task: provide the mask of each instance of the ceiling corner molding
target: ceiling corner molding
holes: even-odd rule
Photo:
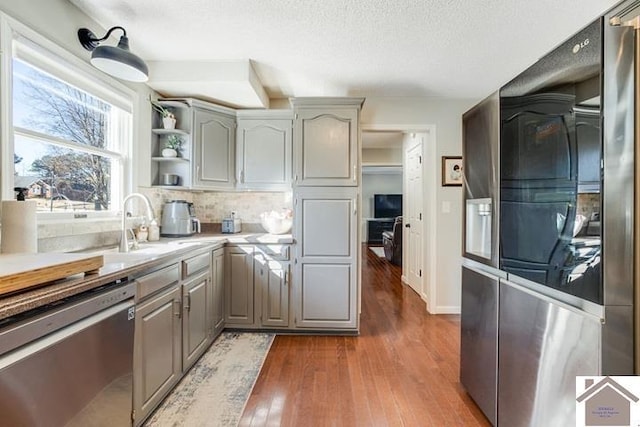
[[[269,98],[249,59],[237,61],[148,61],[149,69],[149,80],[147,84],[154,90],[168,97],[192,97],[220,103],[237,108],[269,108]]]

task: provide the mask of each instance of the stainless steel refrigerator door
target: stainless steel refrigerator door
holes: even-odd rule
[[[636,303],[635,335],[632,327],[634,306],[633,298],[640,295],[637,286],[640,275],[637,270],[640,266],[638,261],[640,246],[637,229],[639,222],[637,207],[638,201],[638,155],[636,151],[638,122],[637,102],[638,92],[637,68],[638,54],[635,48],[640,44],[638,29],[634,31],[640,11],[639,2],[623,2],[605,16],[604,37],[604,94],[603,151],[604,169],[603,216],[602,220],[604,301],[607,322],[603,336],[603,373],[609,375],[631,375],[634,371],[634,354],[631,343],[635,341],[637,359],[640,355],[640,341],[638,337],[640,313],[637,299]],[[618,20],[623,24],[617,27],[609,24]],[[639,363],[636,359],[636,374]]]
[[[498,197],[500,117],[499,95],[497,91],[468,111],[463,116],[463,163],[464,189],[463,193],[465,209],[463,213],[464,219],[463,256],[493,267],[498,267],[498,210],[499,202]],[[475,233],[470,233],[472,228],[479,229],[478,224],[486,220],[490,222],[481,228],[486,230],[488,235],[480,237],[484,240],[490,240],[490,255],[485,250],[477,251],[485,245],[474,244],[470,240],[476,239]],[[486,199],[490,200],[488,205],[490,212],[485,212],[481,209],[472,209],[481,201],[483,205],[487,204]],[[474,199],[476,203],[467,203]]]
[[[460,380],[467,391],[493,425],[497,425],[497,402],[498,310],[498,277],[462,266],[462,290],[460,372]]]
[[[500,280],[499,332],[499,353],[500,367],[498,375],[498,419],[501,426],[517,427],[522,426],[569,426],[575,424],[576,375],[600,375],[601,324],[600,319],[547,297],[506,281]]]
[[[131,426],[133,349],[134,324],[129,309],[133,306],[133,302],[123,302],[90,317],[75,323],[0,357],[0,424],[10,426],[54,427],[59,426]]]

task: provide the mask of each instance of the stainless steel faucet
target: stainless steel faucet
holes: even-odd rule
[[[132,193],[124,198],[122,205],[121,231],[120,252],[129,252],[129,244],[127,234],[126,217],[127,219],[126,205],[129,200],[136,197],[142,199],[146,207],[147,211],[147,215],[149,222],[155,219],[151,203],[147,196],[140,193]],[[135,241],[135,233],[131,230],[133,235]]]

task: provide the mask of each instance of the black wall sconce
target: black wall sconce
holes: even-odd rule
[[[93,32],[86,28],[80,28],[78,31],[78,38],[82,46],[87,50],[92,52],[90,63],[100,70],[117,78],[129,81],[138,82],[144,82],[148,80],[148,68],[145,62],[141,58],[129,51],[129,44],[125,29],[119,26],[115,26],[108,30],[105,36],[101,38],[97,38]],[[122,30],[123,34],[120,38],[119,42],[117,46],[108,46],[100,45],[100,43],[108,38],[114,30]]]

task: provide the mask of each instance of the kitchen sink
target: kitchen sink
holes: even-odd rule
[[[128,252],[120,252],[118,246],[113,246],[90,249],[80,253],[99,255],[107,255],[113,259],[125,259],[129,256],[133,256],[136,257],[142,255],[148,256],[151,255],[161,255],[191,247],[195,247],[203,244],[203,242],[176,241],[166,242],[140,243],[137,249],[132,249]],[[113,256],[118,254],[118,257]]]

